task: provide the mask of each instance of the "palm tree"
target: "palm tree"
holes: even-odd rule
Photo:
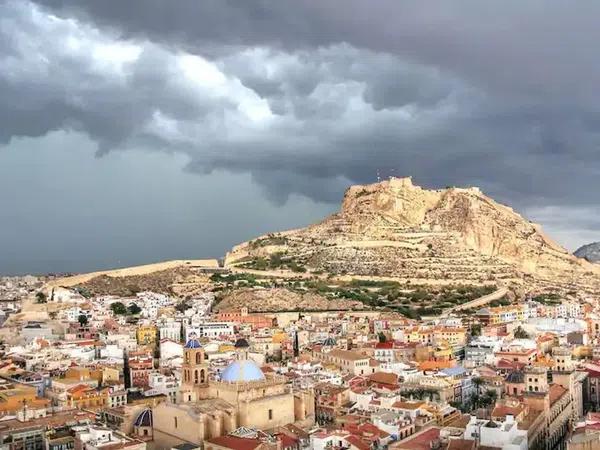
[[[472,380],[472,382],[476,389],[477,394],[479,395],[481,386],[484,384],[484,380],[480,377],[474,377]]]
[[[494,390],[487,390],[485,394],[479,398],[481,398],[481,405],[485,407],[489,406],[494,405],[497,399],[497,392]]]

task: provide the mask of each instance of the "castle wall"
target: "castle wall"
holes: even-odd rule
[[[289,393],[272,397],[267,397],[247,402],[241,402],[239,406],[239,425],[243,426],[268,430],[295,422],[294,411],[294,399],[293,394]]]
[[[202,443],[206,436],[205,423],[199,416],[195,418],[189,414],[187,408],[180,408],[175,405],[169,404],[160,404],[153,411],[153,420],[154,438],[158,444],[158,448],[169,448],[185,441],[198,444]]]

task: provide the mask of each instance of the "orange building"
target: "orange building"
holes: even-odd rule
[[[0,386],[0,416],[13,415],[24,408],[25,404],[29,410],[38,409],[43,409],[49,406],[50,400],[37,397],[37,391],[35,387],[16,383],[2,383]]]
[[[274,326],[274,319],[260,314],[249,314],[247,307],[239,310],[228,310],[219,312],[216,316],[216,321],[229,322],[233,322],[243,324],[251,324],[252,329],[271,328]]]
[[[93,388],[85,384],[79,384],[67,390],[67,406],[79,409],[86,409],[104,407],[108,405],[109,394],[110,388]]]

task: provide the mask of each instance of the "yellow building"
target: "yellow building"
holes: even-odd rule
[[[158,328],[154,325],[142,325],[137,328],[136,333],[136,337],[138,345],[152,346],[154,347],[158,345],[159,339],[159,333]]]
[[[467,332],[466,328],[460,327],[436,327],[433,331],[433,338],[434,344],[440,345],[441,344],[446,344],[454,347],[458,346],[465,345],[467,340]]]

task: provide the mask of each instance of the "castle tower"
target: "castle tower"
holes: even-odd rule
[[[553,371],[562,372],[569,372],[573,371],[573,366],[572,357],[570,349],[562,347],[554,347],[552,350],[552,356],[554,360]]]
[[[524,400],[526,404],[535,409],[543,411],[548,411],[550,406],[548,378],[547,370],[545,367],[529,366],[524,369],[524,377],[525,389],[523,393]]]
[[[552,354],[554,361],[553,369],[551,373],[553,383],[559,384],[573,394],[575,393],[575,376],[571,353],[571,352],[568,348],[560,347],[554,347],[552,350]]]
[[[548,383],[547,374],[547,370],[543,367],[530,366],[530,367],[525,368],[524,372],[525,378],[525,391],[528,393],[547,393],[549,388]]]
[[[552,372],[551,371],[553,383],[557,384],[568,390],[573,403],[572,412],[572,421],[574,422],[580,419],[583,414],[583,391],[582,380],[575,371],[570,349],[563,347],[553,347],[552,354],[554,360],[554,364]]]
[[[208,381],[209,367],[205,360],[205,355],[204,350],[198,340],[195,336],[190,336],[184,347],[184,360],[182,366],[182,382],[181,386],[182,396],[182,401],[194,401],[203,396],[199,395],[200,390],[208,387]]]

